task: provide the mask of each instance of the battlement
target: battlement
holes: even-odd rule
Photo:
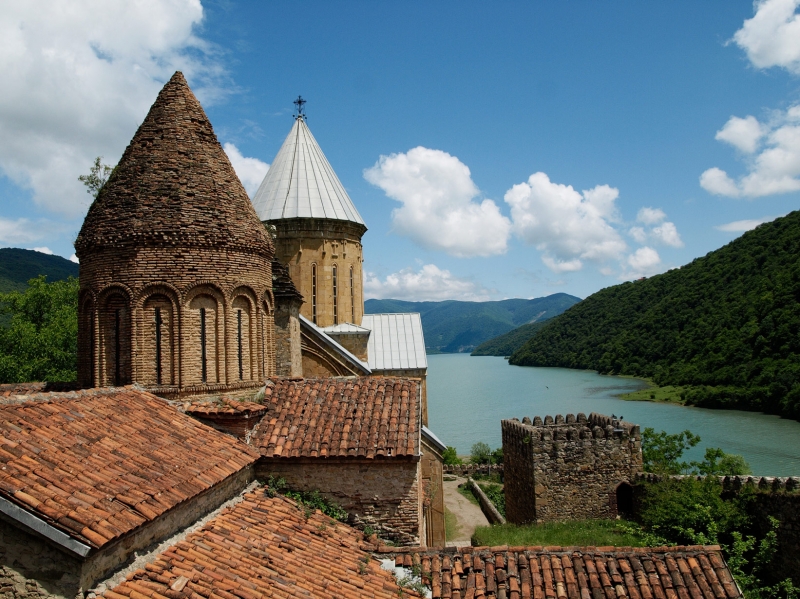
[[[502,429],[516,425],[524,428],[524,433],[530,441],[537,441],[589,439],[641,439],[640,426],[615,417],[591,412],[588,418],[582,412],[576,415],[572,414],[540,417],[536,416],[532,419],[526,416],[520,422],[517,418],[502,421]]]
[[[800,491],[800,476],[784,477],[741,475],[718,476],[712,475],[670,475],[664,476],[651,473],[641,473],[636,477],[636,481],[657,482],[668,479],[673,480],[695,479],[702,480],[710,478],[718,480],[726,490],[737,491],[744,488],[754,488],[762,492],[795,492]]]

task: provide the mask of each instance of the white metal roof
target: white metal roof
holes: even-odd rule
[[[388,313],[386,314],[364,314],[361,326],[371,329],[368,345],[368,365],[373,370],[427,369],[427,360],[420,313]]]
[[[364,225],[364,222],[307,126],[303,117],[298,117],[270,167],[252,201],[258,215],[263,222],[288,218],[318,218],[350,221]]]
[[[350,323],[342,323],[322,328],[322,329],[326,334],[358,334],[369,333],[370,329]]]

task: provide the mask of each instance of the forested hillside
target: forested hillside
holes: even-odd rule
[[[58,256],[45,254],[37,251],[17,248],[1,248],[0,253],[0,293],[12,291],[24,291],[28,286],[28,281],[40,275],[45,275],[49,282],[64,280],[70,276],[77,277],[79,268],[77,264]]]
[[[477,346],[471,355],[476,356],[509,356],[524,345],[535,334],[548,322],[546,320],[522,325],[508,332],[486,341]]]
[[[546,324],[527,344],[510,357],[511,365],[558,366],[651,377],[658,385],[693,385],[687,392],[687,400],[697,405],[761,410],[800,419],[800,211],[789,215],[758,227],[727,245],[683,267],[642,281],[625,283],[599,291]]]
[[[470,352],[478,345],[487,340],[507,332],[523,324],[547,319],[559,314],[581,300],[577,297],[562,293],[558,293],[546,297],[533,299],[513,299],[485,302],[471,302],[450,300],[437,302],[413,302],[398,300],[366,300],[365,313],[408,312],[420,312],[426,345],[429,353],[443,352],[447,353]]]

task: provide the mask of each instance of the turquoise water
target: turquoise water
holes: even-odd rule
[[[504,358],[496,357],[473,357],[466,354],[428,355],[428,393],[429,427],[446,445],[455,446],[460,454],[468,454],[473,442],[484,441],[494,448],[501,445],[500,419],[505,419],[585,412],[623,415],[626,421],[672,433],[688,429],[702,437],[701,444],[685,455],[691,459],[701,459],[705,447],[720,447],[727,452],[744,455],[755,474],[774,476],[800,476],[800,422],[757,413],[729,410],[713,410],[650,402],[634,402],[617,399],[613,395],[641,388],[642,383],[633,379],[599,375],[593,372],[555,368],[510,367]]]

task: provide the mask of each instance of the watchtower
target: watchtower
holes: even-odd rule
[[[541,417],[506,420],[501,422],[503,443],[506,516],[509,522],[517,524],[536,522],[598,518],[612,518],[631,511],[632,493],[631,481],[642,469],[641,436],[639,426],[616,418],[594,413],[587,416],[571,414]]]

